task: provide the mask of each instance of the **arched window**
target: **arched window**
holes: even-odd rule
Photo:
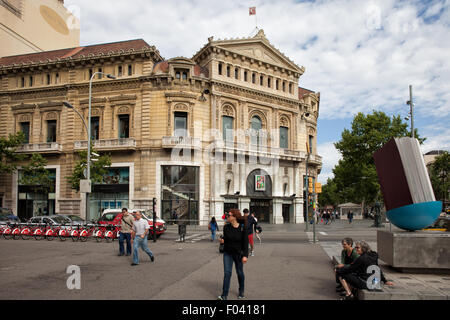
[[[251,138],[251,144],[257,145],[261,143],[260,139],[261,139],[260,135],[262,128],[262,120],[257,116],[253,116],[251,120],[251,127],[252,131]]]
[[[284,148],[287,149],[288,147],[289,140],[288,139],[288,128],[283,126],[280,126],[280,148]]]

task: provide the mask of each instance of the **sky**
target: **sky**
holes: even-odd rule
[[[437,149],[450,150],[450,0],[406,1],[382,0],[365,1],[355,0],[333,0],[305,1],[283,0],[240,1],[192,0],[96,0],[94,5],[92,0],[66,0],[64,5],[80,19],[81,35],[80,45],[86,45],[142,38],[148,43],[155,46],[166,59],[179,56],[191,57],[207,43],[208,36],[217,39],[249,37],[255,33],[255,27],[262,29],[270,42],[299,66],[304,66],[306,71],[300,79],[299,86],[320,93],[321,97],[319,114],[317,146],[319,155],[323,156],[323,168],[318,180],[323,183],[332,175],[332,170],[341,157],[333,144],[340,139],[343,129],[350,128],[353,117],[359,112],[368,113],[377,110],[404,118],[409,115],[409,85],[413,85],[414,117],[414,126],[422,137],[428,138],[422,146],[422,153]],[[256,7],[256,16],[249,16],[249,7]]]

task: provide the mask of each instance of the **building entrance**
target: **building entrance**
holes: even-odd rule
[[[250,212],[254,212],[255,216],[258,220],[258,222],[263,222],[270,223],[270,218],[272,214],[272,208],[273,208],[271,199],[251,199],[250,206]]]

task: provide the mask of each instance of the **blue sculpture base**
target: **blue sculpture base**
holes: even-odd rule
[[[436,221],[440,214],[442,209],[442,201],[433,201],[431,202],[426,202],[404,206],[393,209],[386,212],[386,215],[390,222],[399,228],[410,231],[420,230],[431,225]]]

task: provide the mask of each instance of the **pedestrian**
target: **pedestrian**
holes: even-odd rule
[[[350,224],[351,224],[353,219],[353,213],[350,209],[347,216],[349,223]]]
[[[224,243],[224,253],[223,257],[224,273],[223,288],[222,293],[218,298],[218,300],[226,300],[229,292],[233,263],[235,264],[239,285],[239,292],[238,299],[244,299],[245,283],[245,277],[243,267],[248,258],[248,237],[246,227],[247,229],[247,219],[243,217],[238,209],[231,209],[229,213],[227,213],[226,218],[229,223],[224,226],[223,231],[223,238],[220,243]]]
[[[118,256],[123,256],[124,254],[124,240],[126,240],[126,255],[129,256],[131,255],[131,235],[133,227],[134,219],[132,215],[128,212],[127,208],[123,208],[122,211],[121,227],[120,231],[119,240],[119,252]]]
[[[254,256],[254,232],[257,232],[256,227],[257,223],[254,217],[253,211],[251,215],[249,215],[249,210],[244,208],[243,213],[244,211],[244,216],[247,220],[247,228],[248,240],[251,249],[250,256]]]
[[[140,248],[149,255],[152,262],[155,260],[154,255],[148,247],[147,240],[147,235],[149,231],[150,227],[147,220],[142,218],[142,215],[140,211],[136,211],[136,219],[133,224],[132,233],[132,238],[134,239],[133,244],[133,263],[130,265],[134,266],[139,264],[139,260],[138,249]]]
[[[216,231],[219,231],[219,228],[216,220],[215,217],[212,217],[211,221],[209,223],[208,228],[211,232],[211,241],[213,242],[215,239]]]

